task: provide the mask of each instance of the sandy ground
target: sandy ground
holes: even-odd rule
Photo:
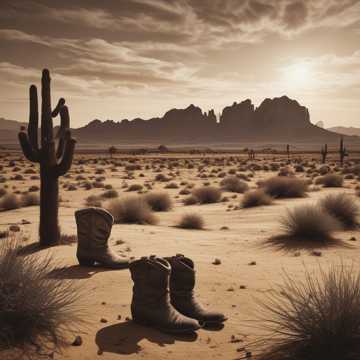
[[[55,354],[55,359],[78,359],[83,360],[128,358],[165,359],[242,359],[245,354],[243,350],[254,351],[251,342],[257,339],[258,330],[253,324],[262,325],[254,320],[260,315],[257,302],[262,300],[274,286],[280,282],[284,271],[294,277],[303,277],[305,266],[309,271],[318,270],[320,266],[325,269],[333,263],[346,262],[358,264],[360,253],[359,241],[349,241],[354,236],[360,238],[356,231],[339,232],[335,236],[343,241],[335,247],[316,248],[323,256],[315,256],[311,253],[314,248],[281,249],[266,244],[266,240],[280,233],[279,219],[288,209],[300,204],[314,202],[328,193],[343,191],[353,194],[356,180],[347,180],[343,189],[324,189],[310,193],[307,198],[276,200],[273,205],[227,211],[229,204],[238,205],[242,195],[232,200],[231,193],[223,194],[230,197],[230,202],[205,205],[182,206],[181,199],[185,196],[176,197],[180,189],[164,189],[173,196],[175,203],[174,209],[168,212],[158,213],[160,221],[158,225],[113,225],[110,243],[117,252],[126,256],[138,257],[146,255],[168,256],[180,253],[190,257],[195,261],[197,272],[197,284],[196,291],[203,304],[226,313],[229,319],[221,331],[199,330],[196,337],[176,337],[164,334],[152,329],[137,325],[126,319],[131,317],[130,310],[132,283],[128,269],[117,271],[100,268],[79,267],[75,256],[76,244],[59,246],[38,252],[36,257],[51,253],[62,270],[54,274],[75,282],[83,289],[85,296],[83,300],[87,324],[82,333],[83,345],[79,347],[69,346],[64,349],[62,354]],[[94,189],[87,191],[79,188],[75,191],[61,190],[60,222],[63,234],[76,234],[74,211],[84,206],[84,199],[89,195],[102,193],[103,189]],[[24,246],[36,241],[39,209],[35,206],[0,213],[0,230],[4,230],[11,224],[27,220],[30,224],[20,225]],[[125,180],[123,167],[119,167],[119,171],[110,172],[110,165],[104,165],[106,178],[104,182],[113,186],[123,197],[125,193],[122,187],[123,183],[132,184],[152,181],[156,173],[145,169],[133,171],[135,179]],[[202,215],[206,224],[206,230],[183,230],[174,226],[182,214],[195,212]],[[189,181],[198,185],[206,181],[217,186],[221,178],[199,179],[197,169],[184,169],[179,167],[180,175],[174,176],[173,182]],[[29,180],[28,174],[23,181],[7,180],[10,189],[14,186],[19,190],[25,190],[31,185],[38,184],[38,180]],[[255,189],[256,181],[272,176],[275,172],[256,171],[249,185]],[[84,165],[80,172],[86,177],[94,174],[94,170],[102,165]],[[75,164],[71,171],[72,179],[61,179],[62,184],[68,182],[77,183],[74,179],[79,166]],[[154,182],[154,189],[163,189],[166,183]],[[8,178],[12,176],[11,169],[5,167],[3,173]],[[220,265],[211,264],[216,257],[222,261]],[[120,239],[125,242],[120,245],[114,244]],[[237,166],[224,166],[224,171]],[[230,341],[233,335],[239,342]],[[28,163],[21,166],[20,174]],[[142,166],[151,160],[143,160]],[[170,170],[164,169],[165,175]],[[146,176],[139,177],[140,172]]]

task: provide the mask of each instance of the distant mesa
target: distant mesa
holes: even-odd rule
[[[324,129],[323,123],[319,122],[315,125],[311,123],[308,108],[285,96],[271,99],[267,98],[256,108],[249,98],[225,107],[217,119],[214,110],[204,111],[199,107],[192,104],[184,109],[172,109],[168,111],[161,117],[155,117],[147,120],[136,118],[132,120],[124,119],[120,121],[109,120],[103,121],[96,119],[90,122],[85,126],[71,131],[78,140],[79,144],[135,144],[141,146],[141,144],[169,144],[207,145],[238,144],[251,142],[266,143],[297,143],[308,144],[339,143],[339,133],[347,135],[360,135],[360,133],[353,133],[339,132],[338,128]],[[23,123],[7,120],[0,120],[0,140],[14,138],[13,143],[16,143],[17,132]],[[360,144],[360,137],[349,137],[345,140]],[[11,135],[5,127],[11,126]]]
[[[335,127],[332,127],[327,129],[327,130],[341,134],[349,136],[360,136],[360,128],[352,127],[348,127],[339,126]]]
[[[184,109],[171,109],[162,116],[145,120],[138,118],[131,121],[125,119],[117,122],[110,120],[104,121],[94,120],[87,125],[75,131],[77,138],[84,142],[97,142],[101,130],[101,141],[120,142],[146,142],[187,143],[191,142],[200,144],[211,143],[221,143],[247,141],[272,142],[337,142],[339,138],[338,134],[331,132],[311,123],[308,108],[285,96],[272,99],[267,98],[256,108],[250,99],[239,102],[235,102],[231,105],[224,108],[217,120],[214,110],[205,112],[199,107],[192,104]]]

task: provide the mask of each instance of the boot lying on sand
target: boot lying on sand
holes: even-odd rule
[[[198,321],[189,318],[179,313],[170,303],[169,290],[169,278],[171,271],[170,265],[166,260],[153,256],[140,258],[131,262],[129,267],[134,284],[133,289],[133,295],[131,307],[132,317],[134,321],[140,324],[154,327],[164,332],[171,333],[191,333],[197,330],[201,327]]]
[[[130,262],[120,257],[111,250],[108,246],[108,241],[114,220],[111,214],[107,211],[101,208],[85,208],[75,212],[75,216],[77,225],[78,240],[77,257],[80,265],[87,266],[92,266],[96,263],[105,267],[116,269],[128,268]]]
[[[194,264],[192,260],[182,255],[176,255],[176,256],[165,258],[171,265],[170,285],[170,293],[171,303],[177,311],[189,317],[196,319],[204,324],[204,326],[218,326],[228,319],[222,313],[206,310],[196,299],[194,295],[195,279],[195,275]]]

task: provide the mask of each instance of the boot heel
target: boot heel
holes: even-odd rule
[[[78,257],[78,261],[81,266],[94,266],[95,262],[94,260],[85,259],[80,257]]]

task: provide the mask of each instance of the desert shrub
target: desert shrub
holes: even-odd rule
[[[343,185],[343,176],[338,174],[327,174],[321,177],[316,180],[316,184],[321,184],[325,187],[342,187]]]
[[[5,194],[0,200],[0,210],[11,210],[16,209],[21,207],[21,201],[16,195],[12,194]]]
[[[86,206],[93,207],[101,207],[102,205],[101,199],[97,196],[95,195],[91,195],[87,197],[85,201]]]
[[[183,204],[186,205],[193,205],[198,203],[198,201],[197,197],[196,197],[192,195],[189,196],[183,199]]]
[[[248,186],[245,182],[241,181],[238,177],[234,176],[230,176],[223,179],[220,184],[223,190],[231,192],[242,193],[243,193],[248,190]]]
[[[0,349],[5,350],[10,348],[19,350],[24,354],[18,358],[28,358],[33,353],[38,354],[45,350],[57,350],[65,344],[65,338],[69,331],[74,331],[82,311],[78,301],[80,293],[73,283],[67,280],[49,278],[49,273],[53,268],[51,258],[40,257],[33,255],[24,257],[19,255],[16,244],[9,240],[3,240],[0,245]]]
[[[28,191],[31,192],[36,192],[40,190],[38,186],[37,185],[33,185],[29,187]]]
[[[109,211],[113,216],[116,223],[125,223],[148,224],[155,225],[158,221],[157,217],[153,214],[152,210],[142,197],[138,196],[130,196],[119,199],[113,200],[109,203],[107,207]]]
[[[246,208],[264,205],[270,205],[273,201],[272,197],[265,193],[262,189],[257,189],[259,190],[249,191],[245,192],[241,202],[241,207]]]
[[[21,197],[21,205],[25,207],[31,206],[35,206],[40,204],[40,199],[38,194],[30,193],[26,193],[28,194],[23,194]]]
[[[129,186],[127,190],[127,191],[131,192],[132,191],[141,191],[143,188],[144,187],[140,184],[133,184]]]
[[[165,174],[160,173],[155,176],[155,181],[166,182],[171,180],[164,175]]]
[[[180,188],[178,186],[175,182],[170,182],[172,183],[168,183],[165,187],[165,189],[176,189]]]
[[[319,359],[334,360],[355,360],[360,358],[360,274],[352,267],[338,266],[332,265],[328,272],[320,269],[317,275],[305,269],[305,277],[303,281],[285,274],[283,284],[274,289],[261,304],[262,308],[261,325],[270,336],[265,335],[264,354],[259,358],[269,360],[315,360]]]
[[[66,234],[62,233],[60,236],[59,246],[60,245],[68,245],[72,244],[77,243],[78,239],[76,234]]]
[[[192,192],[188,189],[184,188],[185,189],[181,189],[179,192],[179,195],[188,195]]]
[[[279,220],[284,231],[284,235],[303,240],[308,240],[325,241],[331,239],[332,232],[341,229],[341,226],[337,219],[333,217],[325,211],[320,206],[308,205],[302,205],[288,211],[286,215]]]
[[[210,186],[204,186],[193,190],[193,196],[195,196],[200,204],[206,204],[219,202],[221,198],[221,190],[218,188]]]
[[[105,191],[100,195],[101,197],[106,199],[115,198],[119,196],[118,192],[115,190],[107,190]]]
[[[200,230],[198,229],[203,229],[204,225],[204,221],[202,216],[198,214],[194,213],[190,214],[184,214],[181,218],[177,226],[184,229],[195,229]]]
[[[150,207],[153,211],[169,211],[173,206],[172,200],[167,192],[151,192],[143,196],[146,202]]]
[[[261,186],[266,193],[271,196],[275,198],[285,198],[304,197],[308,189],[308,185],[306,181],[294,177],[280,176],[276,176],[278,177],[273,177],[264,181]]]
[[[322,165],[318,170],[320,174],[320,175],[324,175],[328,174],[331,170],[329,166],[325,165]]]
[[[340,193],[336,194],[331,194],[321,199],[319,203],[322,208],[327,212],[334,217],[347,229],[351,229],[357,227],[358,223],[359,207],[351,196],[344,193]]]

